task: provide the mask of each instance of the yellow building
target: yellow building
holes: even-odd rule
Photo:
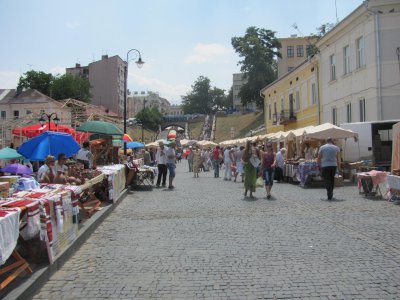
[[[318,125],[321,121],[318,81],[319,74],[318,63],[315,57],[311,57],[304,61],[294,69],[276,80],[261,90],[261,95],[264,99],[265,111],[265,117],[266,133],[272,133],[280,131],[286,131],[301,128],[312,125]]]

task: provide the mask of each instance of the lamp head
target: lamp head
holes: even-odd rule
[[[43,115],[42,115],[39,120],[38,120],[41,125],[43,126],[44,125],[46,121],[43,117]]]
[[[140,68],[144,65],[145,62],[141,59],[141,57],[140,55],[138,61],[136,61],[137,67]]]
[[[57,115],[57,113],[53,119],[53,121],[57,126],[60,120]]]

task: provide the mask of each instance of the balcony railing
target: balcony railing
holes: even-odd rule
[[[273,125],[284,125],[293,122],[295,122],[297,119],[294,111],[286,110],[284,110],[279,113],[273,114]]]

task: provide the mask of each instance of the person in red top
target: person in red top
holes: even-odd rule
[[[276,161],[276,156],[273,150],[273,147],[271,143],[266,144],[266,151],[263,153],[262,158],[262,165],[263,177],[265,181],[265,187],[267,194],[267,199],[271,199],[271,191],[273,183],[275,169]]]
[[[218,146],[216,146],[213,151],[212,154],[213,161],[214,175],[215,178],[219,178],[219,170],[220,162],[222,154],[221,155],[220,147]]]

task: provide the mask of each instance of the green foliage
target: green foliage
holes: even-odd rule
[[[49,96],[50,94],[51,87],[53,83],[54,79],[53,75],[49,73],[45,73],[41,71],[38,72],[33,70],[30,70],[20,77],[17,89],[27,88],[34,89],[35,89],[44,94]]]
[[[90,90],[90,84],[88,80],[80,77],[80,76],[68,74],[63,75],[55,79],[51,89],[51,95],[53,99],[59,100],[71,98],[85,102],[90,102],[91,97]]]
[[[233,47],[242,59],[238,63],[241,67],[241,72],[244,73],[244,78],[248,80],[242,87],[239,93],[243,106],[254,101],[259,107],[263,107],[263,100],[260,95],[260,90],[276,79],[277,75],[276,58],[281,56],[279,52],[281,45],[279,41],[275,36],[275,32],[270,30],[257,28],[253,26],[248,28],[244,37],[233,37],[231,41]]]
[[[318,41],[320,39],[332,29],[335,25],[336,24],[330,23],[324,23],[326,24],[322,24],[320,27],[316,28],[317,32],[318,33],[311,33],[310,36],[316,40],[314,41]],[[316,43],[312,43],[310,46],[309,52],[306,54],[311,56],[316,54],[320,51],[319,50],[315,44]]]
[[[211,88],[211,83],[209,78],[202,76],[200,76],[192,86],[192,91],[188,93],[184,96],[182,96],[183,102],[183,110],[185,114],[191,114],[195,113],[208,114],[228,107],[227,98],[225,94],[225,90],[215,87]]]
[[[144,128],[154,131],[158,131],[159,124],[160,125],[163,121],[163,116],[156,106],[152,106],[154,107],[146,107],[139,112],[136,116],[136,119],[141,123]]]
[[[56,77],[49,73],[45,73],[41,71],[34,71],[32,70],[27,72],[19,78],[18,89],[25,88],[35,89],[48,96],[54,99],[59,100],[70,98],[86,102],[90,102],[91,97],[90,92],[90,84],[88,80],[76,75],[66,74]]]

